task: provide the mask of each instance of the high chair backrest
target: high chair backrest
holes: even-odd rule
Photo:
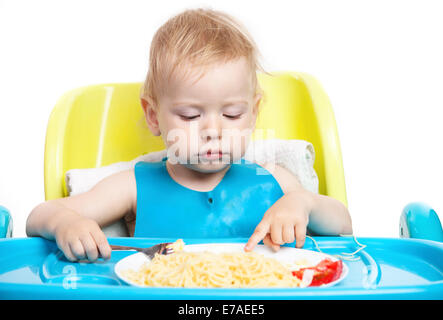
[[[161,150],[165,148],[162,139],[151,134],[145,122],[139,98],[141,83],[125,83],[121,84],[106,84],[89,86],[73,90],[61,97],[50,116],[46,135],[44,175],[46,200],[68,196],[64,178],[67,171],[74,168],[90,168],[99,167],[122,161],[129,161],[145,153]],[[274,138],[279,139],[301,139],[311,142],[315,149],[315,167],[319,180],[319,193],[338,199],[347,206],[345,183],[339,139],[334,114],[328,97],[316,79],[305,73],[279,73],[258,75],[260,85],[264,92],[264,97],[255,129],[263,129],[264,137],[254,133],[252,139]],[[273,129],[273,136],[267,135],[268,130]]]

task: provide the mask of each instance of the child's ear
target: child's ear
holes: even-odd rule
[[[255,116],[259,115],[258,114],[260,104],[262,100],[262,95],[261,93],[257,93],[254,98],[254,109],[253,111]]]
[[[159,127],[159,125],[157,115],[157,110],[152,103],[148,100],[144,98],[141,98],[141,103],[145,116],[146,121],[148,126],[150,130],[154,136],[160,136],[161,134]]]
[[[259,109],[262,99],[262,94],[258,93],[257,93],[254,98],[253,111],[253,127],[255,130],[255,126],[257,119],[259,111]]]

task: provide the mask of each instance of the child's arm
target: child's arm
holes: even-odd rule
[[[330,197],[313,193],[304,189],[293,174],[289,171],[279,166],[275,166],[275,170],[272,173],[282,188],[284,195],[269,208],[251,236],[245,248],[248,251],[252,250],[255,245],[261,240],[267,245],[276,250],[284,243],[292,243],[295,239],[297,247],[302,247],[305,240],[307,228],[317,234],[328,235],[352,234],[352,227],[351,218],[347,208],[339,201]],[[265,165],[265,168],[270,167]]]
[[[27,236],[41,236],[51,240],[56,240],[58,246],[69,260],[73,261],[87,258],[93,262],[100,256],[106,259],[110,258],[111,250],[106,238],[100,227],[107,225],[127,215],[135,214],[136,206],[136,188],[134,170],[127,170],[105,178],[94,186],[90,191],[74,196],[47,201],[34,208],[28,217],[26,227]]]

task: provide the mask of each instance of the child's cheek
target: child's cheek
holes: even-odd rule
[[[230,150],[229,151],[233,159],[237,159],[241,158],[244,154],[250,142],[251,130],[247,129],[240,130],[238,129],[234,129],[228,134],[223,134],[222,145],[222,149],[226,151]],[[227,133],[227,130],[224,131]]]

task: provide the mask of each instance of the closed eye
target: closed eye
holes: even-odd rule
[[[199,116],[199,115],[192,116],[188,116],[180,115],[181,118],[186,121],[189,121],[197,119]]]
[[[225,114],[223,115],[229,119],[238,119],[240,118],[242,114],[232,115]]]

